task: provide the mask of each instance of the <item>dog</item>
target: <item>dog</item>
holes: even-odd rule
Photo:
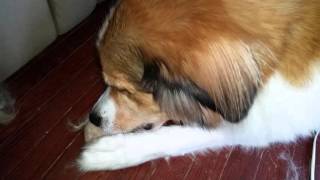
[[[123,0],[110,10],[98,36],[97,47],[101,61],[102,75],[106,84],[106,89],[90,113],[90,121],[96,126],[102,129],[105,135],[86,146],[77,161],[82,171],[101,170],[112,170],[134,166],[158,158],[176,156],[229,146],[239,145],[245,147],[264,147],[276,142],[289,143],[300,137],[310,136],[314,130],[319,130],[320,124],[320,35],[320,3],[316,0],[298,0],[288,1],[268,0],[264,1],[236,0]],[[183,126],[162,126],[168,120],[182,122]]]

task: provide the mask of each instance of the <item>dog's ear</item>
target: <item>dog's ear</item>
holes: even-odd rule
[[[190,124],[195,123],[199,124],[203,126],[211,126],[213,123],[207,121],[204,112],[203,114],[204,107],[209,108],[216,111],[215,105],[208,93],[200,88],[195,84],[188,80],[182,77],[178,77],[168,71],[168,70],[164,64],[161,64],[161,60],[155,59],[145,64],[144,68],[144,72],[142,80],[142,86],[145,91],[153,94],[154,99],[158,102],[162,110],[166,112],[168,117],[177,121],[181,121],[185,124]]]
[[[246,116],[252,104],[261,83],[263,73],[270,62],[272,58],[269,53],[271,53],[260,43],[247,42],[239,40],[223,39],[218,39],[212,43],[209,43],[208,49],[200,54],[190,65],[197,68],[189,68],[188,74],[188,78],[195,83],[202,89],[206,91],[213,100],[218,111],[224,118],[226,120],[230,122],[237,122]]]
[[[108,9],[104,22],[98,34],[98,36],[96,44],[98,47],[102,44],[104,43],[106,31],[108,30],[109,24],[113,17],[115,13],[116,9],[119,5],[121,1],[119,0],[109,0],[108,2],[107,0],[107,5]]]
[[[200,119],[202,124],[208,124],[210,120],[206,119],[203,111],[209,109],[220,114],[226,120],[230,122],[238,122],[246,116],[252,104],[261,83],[262,70],[271,59],[267,51],[262,50],[264,47],[259,44],[251,44],[241,41],[234,41],[222,39],[208,45],[208,50],[202,52],[190,59],[184,62],[184,70],[179,69],[179,74],[170,69],[170,64],[164,60],[148,60],[148,62],[157,62],[155,63],[147,63],[144,68],[143,85],[149,92],[153,92],[156,99],[162,108],[169,114],[173,114],[178,117],[193,118],[193,120]],[[178,115],[173,113],[178,112]]]

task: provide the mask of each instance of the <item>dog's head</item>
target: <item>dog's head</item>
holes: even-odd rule
[[[232,122],[237,122],[245,117],[252,103],[263,77],[268,71],[271,60],[270,52],[262,41],[258,41],[237,24],[235,24],[225,11],[221,4],[214,1],[203,0],[199,1],[186,1],[180,4],[174,1],[142,1],[127,0],[121,2],[116,9],[112,9],[99,35],[97,46],[101,61],[103,73],[107,88],[94,107],[90,115],[90,119],[94,124],[103,128],[106,133],[110,134],[130,132],[139,129],[150,129],[159,127],[169,119],[182,122],[186,124],[195,124],[210,128],[220,123],[223,119]]]

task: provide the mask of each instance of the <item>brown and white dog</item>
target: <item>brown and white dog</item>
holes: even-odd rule
[[[110,13],[99,35],[97,46],[100,55],[104,78],[107,85],[106,90],[94,107],[90,117],[91,122],[102,128],[106,135],[113,135],[101,138],[85,147],[78,161],[80,168],[86,170],[117,169],[137,165],[153,159],[218,148],[225,146],[239,145],[249,147],[262,147],[274,142],[290,142],[301,136],[307,136],[320,127],[320,4],[318,0],[293,0],[289,1],[269,0],[262,1],[242,0],[122,0]],[[160,127],[169,119],[183,122],[184,126]],[[140,129],[152,129],[148,131],[135,131]]]

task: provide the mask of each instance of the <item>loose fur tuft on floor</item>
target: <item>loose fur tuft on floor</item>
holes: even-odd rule
[[[294,162],[292,156],[290,154],[283,152],[279,155],[279,157],[280,159],[286,161],[287,163],[288,168],[286,176],[286,180],[299,180],[299,173],[298,168]]]
[[[15,101],[14,99],[7,90],[3,84],[0,84],[0,124],[5,124],[3,125],[10,123],[14,118],[16,114],[15,107]]]

